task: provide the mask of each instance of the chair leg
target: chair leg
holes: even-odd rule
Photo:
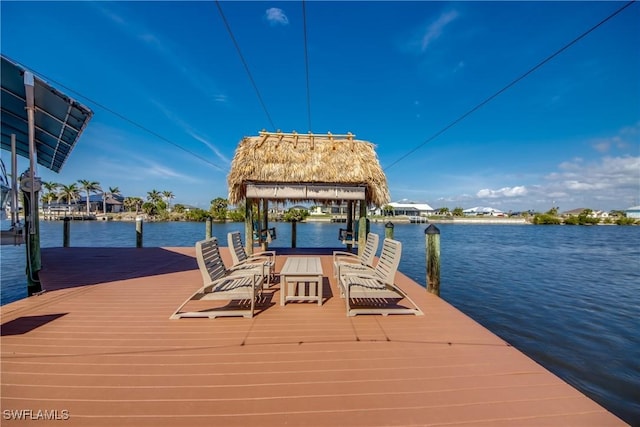
[[[201,293],[204,294],[205,292],[206,286],[201,288],[193,294],[181,304],[178,308],[169,318],[170,319],[178,319],[181,317],[180,314],[181,309],[190,301],[197,295]]]

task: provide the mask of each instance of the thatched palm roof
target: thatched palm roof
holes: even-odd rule
[[[361,186],[366,187],[365,200],[368,205],[385,205],[390,199],[386,177],[380,165],[372,143],[355,139],[353,135],[325,135],[309,134],[260,132],[259,136],[242,138],[236,150],[228,177],[229,201],[234,204],[246,198],[247,192],[247,184],[267,184],[282,185],[293,184]],[[317,198],[287,197],[290,201],[317,200]],[[280,199],[274,195],[268,199]]]

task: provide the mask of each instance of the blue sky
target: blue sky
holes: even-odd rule
[[[118,186],[123,195],[145,197],[150,190],[173,191],[176,202],[207,208],[211,199],[227,196],[226,178],[238,141],[263,129],[305,132],[355,133],[356,137],[376,143],[379,160],[387,175],[392,200],[407,199],[428,203],[435,208],[489,206],[507,211],[588,208],[608,210],[640,205],[640,5],[635,3],[437,138],[431,137],[625,4],[620,2],[306,2],[311,124],[309,128],[301,2],[220,2],[221,6],[266,107],[262,106],[214,2],[45,2],[1,1],[1,52],[34,72],[55,87],[93,109],[94,117],[59,175],[41,167],[38,171],[43,180],[69,184],[81,178],[99,182],[103,188]],[[152,129],[162,139],[140,128]]]

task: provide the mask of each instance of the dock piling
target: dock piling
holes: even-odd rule
[[[209,217],[206,218],[205,233],[205,237],[206,239],[210,239],[212,236],[212,219]]]
[[[385,224],[385,238],[392,239],[394,238],[394,224],[390,221]]]
[[[63,247],[69,247],[70,245],[70,218],[68,217],[64,217],[63,221]]]
[[[440,297],[440,230],[435,225],[431,224],[425,230],[426,261],[427,271],[427,291]]]
[[[143,246],[143,220],[141,217],[137,217],[136,220],[136,247],[138,248],[142,248]]]

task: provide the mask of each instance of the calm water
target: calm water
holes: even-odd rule
[[[632,425],[640,424],[640,227],[601,226],[459,225],[438,225],[441,231],[441,287],[442,297]],[[85,221],[71,223],[71,246],[94,246],[135,247],[135,223]],[[403,243],[402,271],[424,286],[425,276],[424,224],[397,224],[394,237]],[[144,246],[190,246],[204,237],[204,223],[144,223]],[[3,246],[1,251],[2,275],[2,304],[25,297],[24,262],[24,247]],[[298,223],[298,247],[338,247],[338,224]],[[62,246],[62,222],[42,222],[42,248]],[[278,238],[271,246],[290,247],[290,224],[278,223],[277,228]],[[226,244],[226,233],[233,230],[243,231],[243,224],[213,224],[213,234]],[[372,224],[372,231],[384,236],[383,224]]]

